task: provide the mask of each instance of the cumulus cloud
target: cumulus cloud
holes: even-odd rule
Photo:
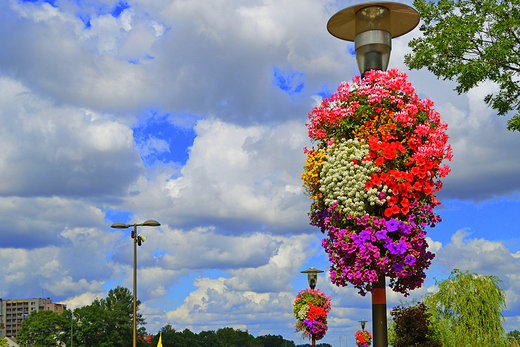
[[[127,200],[128,209],[133,209],[137,206],[146,206],[150,213],[166,223],[193,226],[194,223],[214,225],[231,233],[242,233],[266,226],[270,231],[278,233],[299,232],[307,227],[308,198],[303,195],[301,172],[305,158],[303,147],[307,146],[306,129],[302,123],[294,122],[286,122],[274,127],[260,126],[242,127],[217,120],[200,120],[195,127],[197,136],[190,150],[190,156],[186,164],[172,177],[173,172],[157,172],[158,176],[153,180],[139,180],[132,189],[142,193]],[[240,228],[235,227],[237,223],[241,224]]]
[[[449,269],[453,269],[457,268],[464,271],[468,270],[473,272],[478,270],[481,274],[488,275],[495,275],[504,277],[510,274],[514,274],[520,270],[520,261],[514,257],[504,243],[499,241],[492,241],[484,239],[469,239],[470,233],[465,230],[459,230],[453,235],[450,243],[438,251],[435,263],[443,266]]]
[[[181,306],[174,310],[165,313],[167,319],[175,328],[182,329],[186,326],[195,331],[208,330],[215,330],[221,327],[226,326],[242,329],[248,328],[252,330],[267,329],[272,326],[281,324],[285,326],[292,318],[291,310],[295,295],[289,292],[266,293],[262,294],[248,291],[234,291],[225,286],[225,278],[212,279],[204,278],[197,278],[194,282],[196,290],[192,291]],[[222,312],[230,312],[225,321],[222,319]],[[251,315],[255,316],[255,324],[250,324]],[[182,321],[182,325],[176,323]]]
[[[0,193],[4,196],[117,196],[122,194],[127,186],[138,177],[142,164],[134,148],[132,132],[129,127],[110,117],[90,110],[76,107],[54,106],[49,100],[38,97],[20,83],[8,78],[0,78],[0,120],[3,126],[0,132],[0,145],[4,149],[0,155],[0,173],[3,178],[0,184]]]
[[[54,300],[60,300],[79,293],[90,292],[103,292],[102,286],[106,280],[112,277],[116,271],[110,262],[106,262],[105,253],[115,241],[120,237],[120,233],[106,233],[98,229],[88,228],[76,228],[72,230],[66,228],[60,235],[70,242],[65,246],[52,246],[42,247],[30,250],[19,248],[3,248],[0,254],[0,261],[3,265],[0,269],[0,277],[3,278],[2,291],[9,297],[14,296],[18,298],[39,297],[42,292],[52,293]],[[81,252],[76,251],[81,248]]]
[[[66,245],[69,241],[63,236],[62,232],[72,225],[82,228],[95,226],[100,227],[104,225],[104,212],[99,208],[80,200],[55,197],[40,197],[36,198],[14,197],[0,197],[0,208],[3,212],[0,216],[0,220],[3,226],[0,230],[1,246],[7,248],[23,248],[28,249],[56,245]]]

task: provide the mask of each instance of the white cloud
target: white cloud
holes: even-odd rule
[[[122,190],[138,176],[140,159],[134,148],[134,142],[131,129],[126,125],[111,119],[110,115],[103,115],[87,109],[64,106],[59,107],[27,90],[27,88],[18,82],[7,78],[0,78],[0,91],[2,102],[0,106],[0,120],[3,125],[0,131],[0,146],[5,149],[0,155],[0,173],[3,178],[0,184],[0,191],[5,195],[44,195],[104,195],[121,194]]]
[[[305,158],[303,147],[308,145],[308,141],[305,137],[306,130],[301,123],[287,122],[273,128],[262,126],[242,127],[217,120],[200,120],[195,128],[197,136],[190,150],[190,156],[186,164],[174,179],[166,174],[152,181],[141,180],[133,189],[142,193],[127,200],[128,209],[134,209],[134,206],[148,206],[149,213],[170,224],[179,223],[192,225],[194,218],[203,218],[209,223],[231,231],[235,222],[247,220],[251,225],[276,227],[276,232],[292,232],[307,227],[308,198],[303,195],[301,172]],[[232,231],[232,233],[244,233],[251,228]]]
[[[498,241],[491,241],[484,239],[470,239],[468,231],[462,230],[458,230],[452,237],[451,242],[438,252],[435,262],[449,269],[453,269],[457,268],[463,271],[468,270],[474,272],[478,270],[481,274],[490,275],[502,275],[516,273],[520,268],[520,261],[516,260],[502,242]]]

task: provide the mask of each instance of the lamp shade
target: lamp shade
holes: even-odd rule
[[[325,271],[321,270],[319,270],[311,266],[309,269],[300,272],[303,273],[307,273],[308,275],[308,282],[309,286],[311,289],[315,289],[317,282],[317,273],[321,273]]]
[[[368,2],[348,7],[338,12],[330,18],[327,24],[327,28],[330,34],[340,39],[355,42],[355,49],[358,66],[361,74],[371,69],[386,70],[388,66],[391,48],[391,39],[405,34],[415,28],[419,22],[420,17],[417,11],[413,8],[404,4],[392,2]]]

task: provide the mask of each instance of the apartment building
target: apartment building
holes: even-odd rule
[[[21,328],[22,321],[33,311],[50,310],[60,314],[66,309],[66,305],[52,302],[51,298],[38,298],[14,300],[4,300],[0,298],[0,337],[9,337],[16,338],[18,332]]]

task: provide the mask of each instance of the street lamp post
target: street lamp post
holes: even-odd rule
[[[137,280],[137,245],[141,246],[146,239],[146,237],[137,234],[137,226],[152,226],[156,227],[161,225],[160,223],[154,220],[148,220],[143,223],[139,224],[127,224],[118,222],[111,225],[112,228],[125,229],[133,226],[134,230],[131,232],[131,236],[134,240],[134,253],[133,276],[133,347],[136,347],[137,332],[136,317],[136,302]]]
[[[73,347],[73,327],[74,315],[71,309],[71,347]],[[81,327],[82,324],[80,319],[78,319],[78,324],[77,322],[78,327]]]
[[[374,1],[348,7],[334,14],[327,23],[327,28],[330,34],[340,39],[355,42],[355,49],[357,64],[363,78],[368,70],[381,70],[386,71],[390,56],[392,39],[407,33],[416,27],[420,19],[418,12],[413,8],[405,4],[390,2]],[[385,280],[384,274],[379,274],[378,281],[373,284],[372,301],[372,319],[373,325],[374,347],[388,347]]]
[[[311,266],[309,269],[300,272],[303,273],[307,273],[308,277],[308,283],[310,288],[314,290],[316,286],[317,282],[317,274],[325,272],[323,270],[319,270]],[[312,346],[315,346],[315,338],[313,334],[312,339]]]

